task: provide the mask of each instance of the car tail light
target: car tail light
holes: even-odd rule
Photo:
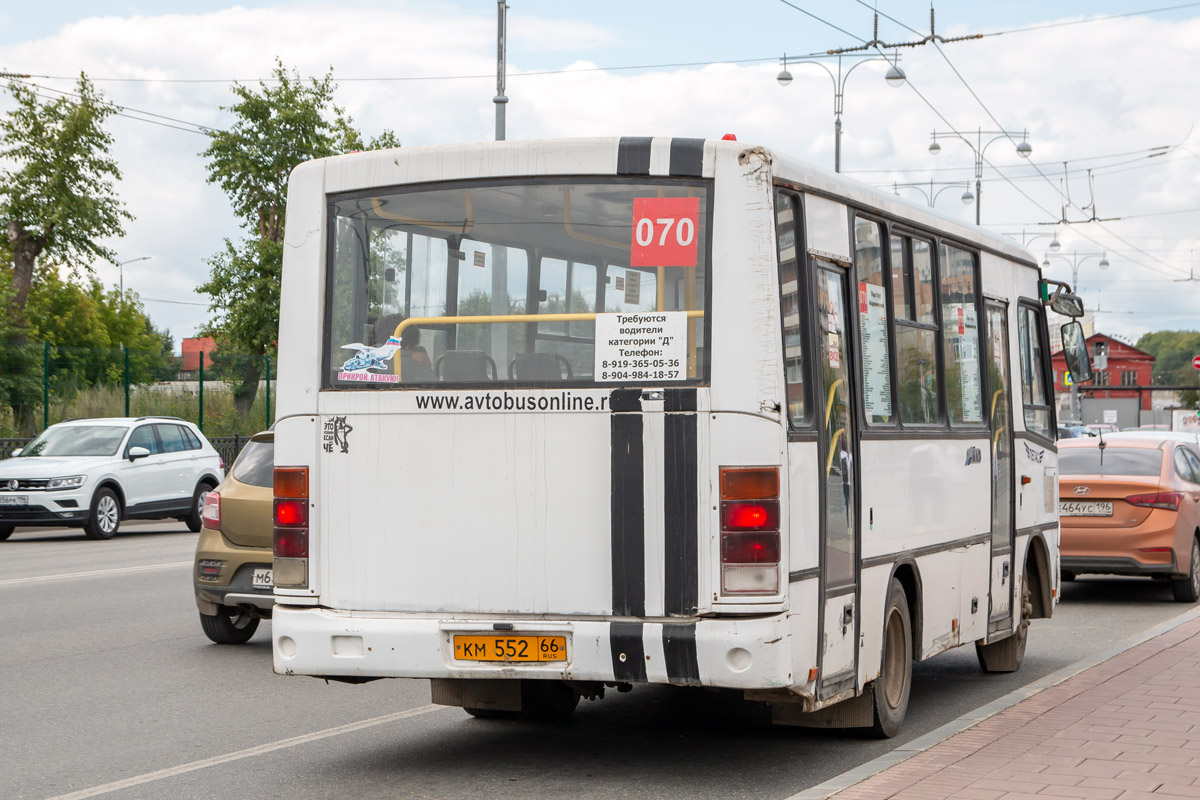
[[[216,491],[210,491],[206,496],[202,508],[201,517],[203,526],[216,531],[221,531],[220,494]]]
[[[309,524],[309,484],[307,467],[276,467],[273,474],[274,497],[273,508],[273,552],[274,556],[273,579],[276,587],[287,588],[308,588]]]
[[[780,585],[781,547],[778,468],[739,468],[727,467],[720,470],[721,503],[721,545],[722,593],[742,595],[773,595],[778,593]]]
[[[1167,492],[1163,493],[1149,493],[1129,496],[1125,498],[1125,502],[1135,506],[1154,508],[1159,508],[1178,511],[1182,498],[1182,494],[1177,492]]]

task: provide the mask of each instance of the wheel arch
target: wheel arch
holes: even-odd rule
[[[922,651],[921,645],[923,632],[922,597],[922,581],[919,568],[915,560],[910,557],[905,557],[894,563],[888,584],[894,579],[898,580],[904,589],[910,616],[912,643],[912,652],[916,661]]]
[[[92,497],[92,501],[94,504],[96,495],[102,488],[107,488],[113,491],[116,496],[122,515],[124,512],[127,504],[125,496],[119,482],[112,478],[105,478],[98,483]]]
[[[1031,589],[1031,602],[1033,609],[1030,619],[1040,619],[1051,618],[1053,611],[1053,581],[1051,577],[1049,552],[1041,531],[1031,533],[1025,556],[1025,565],[1033,568],[1028,571],[1033,577]]]

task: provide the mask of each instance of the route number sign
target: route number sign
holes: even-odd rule
[[[700,198],[633,198],[633,220],[630,267],[693,267],[697,265],[699,214]]]

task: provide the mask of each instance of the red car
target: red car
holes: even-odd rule
[[[1137,437],[1081,438],[1059,441],[1059,470],[1061,574],[1064,580],[1073,580],[1077,574],[1091,573],[1145,576],[1170,580],[1176,601],[1195,602],[1200,596],[1200,457],[1190,444],[1167,435],[1161,438],[1141,434]]]

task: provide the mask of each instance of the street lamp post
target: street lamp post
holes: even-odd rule
[[[119,271],[120,293],[122,304],[123,306],[124,302],[123,273],[123,266],[127,264],[134,263],[140,261],[149,260],[151,256],[146,256],[124,261],[118,263]]]
[[[975,199],[969,189],[969,182],[951,182],[934,191],[934,181],[930,179],[928,192],[921,184],[911,183],[903,184],[893,183],[894,193],[898,195],[898,189],[903,188],[914,189],[922,193],[930,208],[935,208],[936,198],[949,189],[966,187],[966,192],[960,197],[963,203],[968,205]]]
[[[940,138],[958,138],[969,146],[974,153],[976,189],[975,193],[976,209],[976,224],[980,225],[981,215],[981,182],[984,154],[988,146],[1001,139],[1011,139],[1017,136],[1021,136],[1022,140],[1016,147],[1017,155],[1025,159],[1030,156],[1032,149],[1027,140],[1028,136],[1027,131],[1018,132],[1002,131],[984,131],[977,129],[977,143],[973,146],[966,137],[956,132],[945,132],[939,133],[935,130],[931,135],[932,141],[928,151],[936,156],[942,148],[936,141]],[[982,139],[983,135],[993,136],[985,144]]]
[[[1078,274],[1079,266],[1089,258],[1099,258],[1098,266],[1102,269],[1106,269],[1110,265],[1105,252],[1080,253],[1073,250],[1070,255],[1058,254],[1052,256],[1071,263],[1072,275],[1070,287],[1077,295],[1081,294],[1078,285]],[[1073,419],[1082,421],[1082,417],[1077,383],[1073,381],[1070,387],[1070,406]],[[1049,268],[1051,255],[1047,254],[1042,263],[1043,268]],[[1057,242],[1056,236],[1051,244],[1051,250]]]
[[[822,62],[814,61],[799,61],[821,67],[830,76],[834,90],[835,172],[840,172],[840,164],[843,98],[845,83],[851,73],[861,64],[873,61],[884,61],[890,65],[885,75],[885,79],[890,86],[897,87],[904,84],[907,76],[898,65],[898,55],[895,61],[880,57],[864,59],[856,63],[843,72],[842,65],[842,56],[838,55],[836,74]],[[783,68],[776,78],[780,86],[787,86],[792,82],[793,76],[787,68],[787,58],[786,53],[783,58]]]

